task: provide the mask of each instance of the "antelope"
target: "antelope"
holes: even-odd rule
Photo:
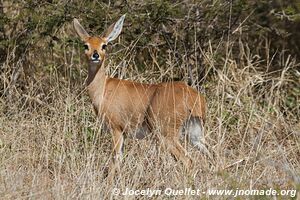
[[[120,163],[122,159],[122,147],[124,139],[124,133],[133,134],[140,139],[152,134],[155,129],[159,127],[159,139],[167,150],[174,155],[176,159],[181,161],[188,170],[192,165],[192,159],[187,153],[186,149],[180,144],[180,138],[188,136],[190,143],[204,153],[208,153],[205,143],[204,136],[204,126],[206,107],[206,102],[204,97],[196,90],[183,82],[169,82],[154,84],[147,84],[115,78],[107,77],[105,68],[106,50],[107,45],[118,37],[122,29],[125,16],[124,14],[117,22],[113,24],[100,36],[90,36],[76,18],[73,22],[75,31],[84,43],[85,53],[88,64],[87,90],[97,116],[102,119],[108,126],[112,134],[113,149],[114,157],[111,168],[111,173],[120,169]]]

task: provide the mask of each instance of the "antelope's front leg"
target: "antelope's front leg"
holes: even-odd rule
[[[121,130],[119,129],[113,129],[112,135],[113,149],[113,157],[114,155],[110,168],[110,172],[108,178],[110,182],[112,182],[114,178],[115,173],[117,170],[118,174],[120,170],[120,164],[122,160],[122,154],[123,138],[123,134]]]

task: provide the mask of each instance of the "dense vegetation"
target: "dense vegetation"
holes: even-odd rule
[[[290,189],[300,187],[300,143],[300,5],[299,0],[238,0],[234,1],[216,0],[155,1],[123,0],[112,1],[34,0],[1,0],[0,5],[0,186],[0,196],[10,198],[38,196],[45,193],[50,198],[78,197],[108,197],[110,186],[101,181],[105,178],[105,167],[110,157],[110,134],[103,134],[91,108],[90,102],[85,91],[86,66],[83,54],[83,45],[73,30],[72,20],[77,17],[91,34],[99,34],[122,15],[126,13],[125,23],[120,38],[108,47],[110,75],[147,83],[175,80],[184,80],[204,93],[208,101],[208,118],[206,126],[208,141],[216,155],[214,161],[202,156],[191,148],[189,150],[197,160],[193,176],[185,175],[183,169],[170,155],[161,153],[150,141],[137,142],[131,139],[127,139],[126,158],[118,186],[122,188],[153,188],[170,186],[179,188],[194,187],[204,190],[208,188],[265,188]]]

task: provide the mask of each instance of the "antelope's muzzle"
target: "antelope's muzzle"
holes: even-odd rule
[[[94,52],[91,57],[93,63],[94,62],[96,63],[100,62],[99,57],[100,57],[97,51],[94,51]]]

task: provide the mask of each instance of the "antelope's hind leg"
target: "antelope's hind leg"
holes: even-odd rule
[[[188,154],[185,148],[181,145],[179,141],[178,132],[174,132],[175,136],[168,136],[162,135],[161,138],[164,146],[171,154],[175,156],[176,159],[181,161],[184,165],[187,170],[190,170],[191,166],[192,168],[192,163],[193,163],[191,158]]]

